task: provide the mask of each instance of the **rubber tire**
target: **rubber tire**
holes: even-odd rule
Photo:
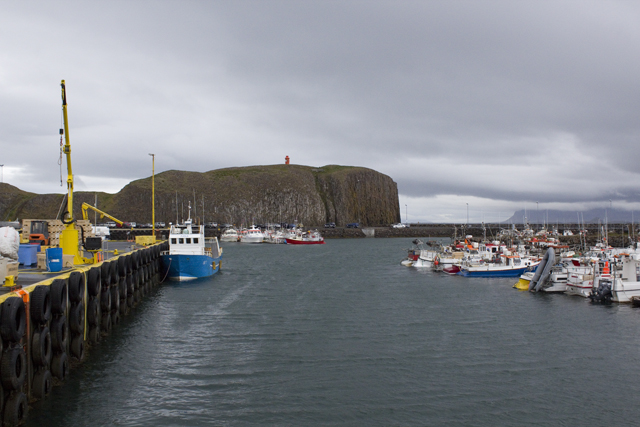
[[[120,315],[119,311],[113,311],[111,314],[111,320],[112,326],[116,326],[119,324],[120,320]]]
[[[97,326],[90,328],[88,334],[88,339],[90,343],[96,343],[96,344],[100,342],[100,328]]]
[[[107,261],[106,261],[100,266],[101,274],[101,284],[103,289],[107,288],[110,285],[111,281],[111,270],[110,266],[111,262]]]
[[[126,298],[127,294],[127,279],[126,277],[122,277],[120,280],[119,285],[119,293],[120,299]]]
[[[80,334],[84,331],[85,321],[85,315],[84,304],[81,302],[72,304],[71,309],[69,315],[69,325],[72,332]]]
[[[111,284],[117,284],[119,279],[117,261],[115,260],[111,262],[110,268]]]
[[[111,303],[112,305],[111,296],[111,292],[109,288],[108,288],[106,289],[105,289],[101,292],[100,303],[101,308],[102,312],[109,312],[111,309]]]
[[[124,256],[120,256],[117,260],[117,262],[119,277],[121,278],[126,276],[128,272],[127,265],[127,261]]]
[[[0,334],[4,340],[12,342],[19,342],[25,332],[26,326],[26,312],[23,300],[19,297],[9,297],[3,302],[1,316],[2,322],[0,325]]]
[[[33,378],[32,383],[31,392],[33,397],[37,399],[43,399],[49,395],[52,389],[53,385],[52,376],[50,371],[48,369],[44,370],[40,370],[36,372]]]
[[[111,294],[111,310],[114,311],[118,311],[119,309],[120,299],[119,294],[119,290],[117,286],[115,286],[110,288]]]
[[[106,334],[110,333],[111,327],[111,312],[107,312],[102,314],[101,321],[101,330]]]
[[[50,287],[48,286],[41,285],[34,288],[30,295],[30,312],[32,320],[37,323],[44,323],[50,320],[51,316],[51,306]]]
[[[22,387],[26,378],[27,366],[27,360],[25,352],[21,346],[17,346],[6,350],[2,355],[0,363],[0,377],[5,391],[18,390]]]
[[[83,335],[79,335],[74,337],[71,343],[70,349],[72,355],[76,358],[81,361],[84,359],[85,353],[85,343]]]
[[[48,327],[45,326],[33,334],[32,338],[31,359],[34,364],[40,366],[48,366],[52,357],[52,344],[51,335]]]
[[[54,356],[51,363],[51,372],[53,376],[61,381],[65,381],[64,380],[68,374],[69,370],[68,356],[65,351]]]
[[[66,317],[62,316],[54,317],[54,318],[51,322],[51,331],[50,329],[52,347],[53,351],[58,353],[67,351],[66,349],[68,338],[67,321]]]
[[[50,291],[51,301],[51,310],[53,314],[63,314],[67,308],[68,290],[67,284],[66,280],[62,279],[56,279],[52,282]]]
[[[10,395],[5,404],[3,419],[3,426],[17,426],[24,423],[28,415],[28,401],[26,395],[21,392],[15,392]]]
[[[85,289],[85,280],[84,273],[77,271],[73,271],[70,275],[68,280],[69,288],[69,300],[72,302],[78,302],[83,301],[84,297]]]
[[[92,326],[98,326],[100,322],[100,314],[101,312],[99,303],[97,299],[91,298],[87,305],[87,311],[86,316],[88,324]]]
[[[101,269],[97,267],[93,267],[88,271],[87,276],[87,291],[89,295],[94,297],[99,295],[101,287]]]

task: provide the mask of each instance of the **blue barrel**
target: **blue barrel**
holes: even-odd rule
[[[47,270],[51,272],[57,272],[62,270],[63,262],[63,253],[62,248],[47,248],[46,251],[46,260]]]

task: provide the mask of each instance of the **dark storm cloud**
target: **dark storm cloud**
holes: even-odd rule
[[[13,165],[25,189],[41,192],[58,173],[57,129],[60,125],[59,79],[67,78],[74,170],[88,186],[104,183],[114,187],[151,174],[148,153],[156,153],[156,170],[180,169],[204,171],[222,167],[280,163],[288,153],[295,163],[312,165],[341,164],[365,166],[388,174],[398,183],[402,205],[410,199],[416,219],[448,215],[472,197],[475,203],[507,209],[536,201],[566,205],[596,203],[614,198],[622,204],[636,202],[639,124],[640,90],[636,77],[640,64],[639,6],[629,2],[517,2],[253,1],[213,2],[135,1],[103,4],[79,2],[10,4],[0,18],[3,39],[11,41],[0,55],[0,95],[3,99],[0,145],[9,153],[3,163]],[[29,159],[12,148],[18,143],[34,148]],[[184,147],[199,151],[198,157],[184,152]]]

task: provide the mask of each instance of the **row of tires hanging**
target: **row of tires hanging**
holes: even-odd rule
[[[169,248],[165,242],[124,254],[93,266],[79,269],[10,294],[0,305],[0,412],[3,426],[19,425],[26,419],[30,402],[45,398],[52,390],[54,385],[65,380],[72,362],[79,362],[84,359],[87,346],[95,346],[146,294],[162,280],[160,252]]]

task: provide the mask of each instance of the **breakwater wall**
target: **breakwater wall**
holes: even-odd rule
[[[121,254],[99,263],[80,267],[73,270],[0,296],[0,412],[3,426],[20,425],[27,417],[29,404],[46,397],[67,377],[70,368],[83,361],[88,347],[99,348],[100,339],[111,331],[162,279],[160,252],[169,248],[166,242]]]

